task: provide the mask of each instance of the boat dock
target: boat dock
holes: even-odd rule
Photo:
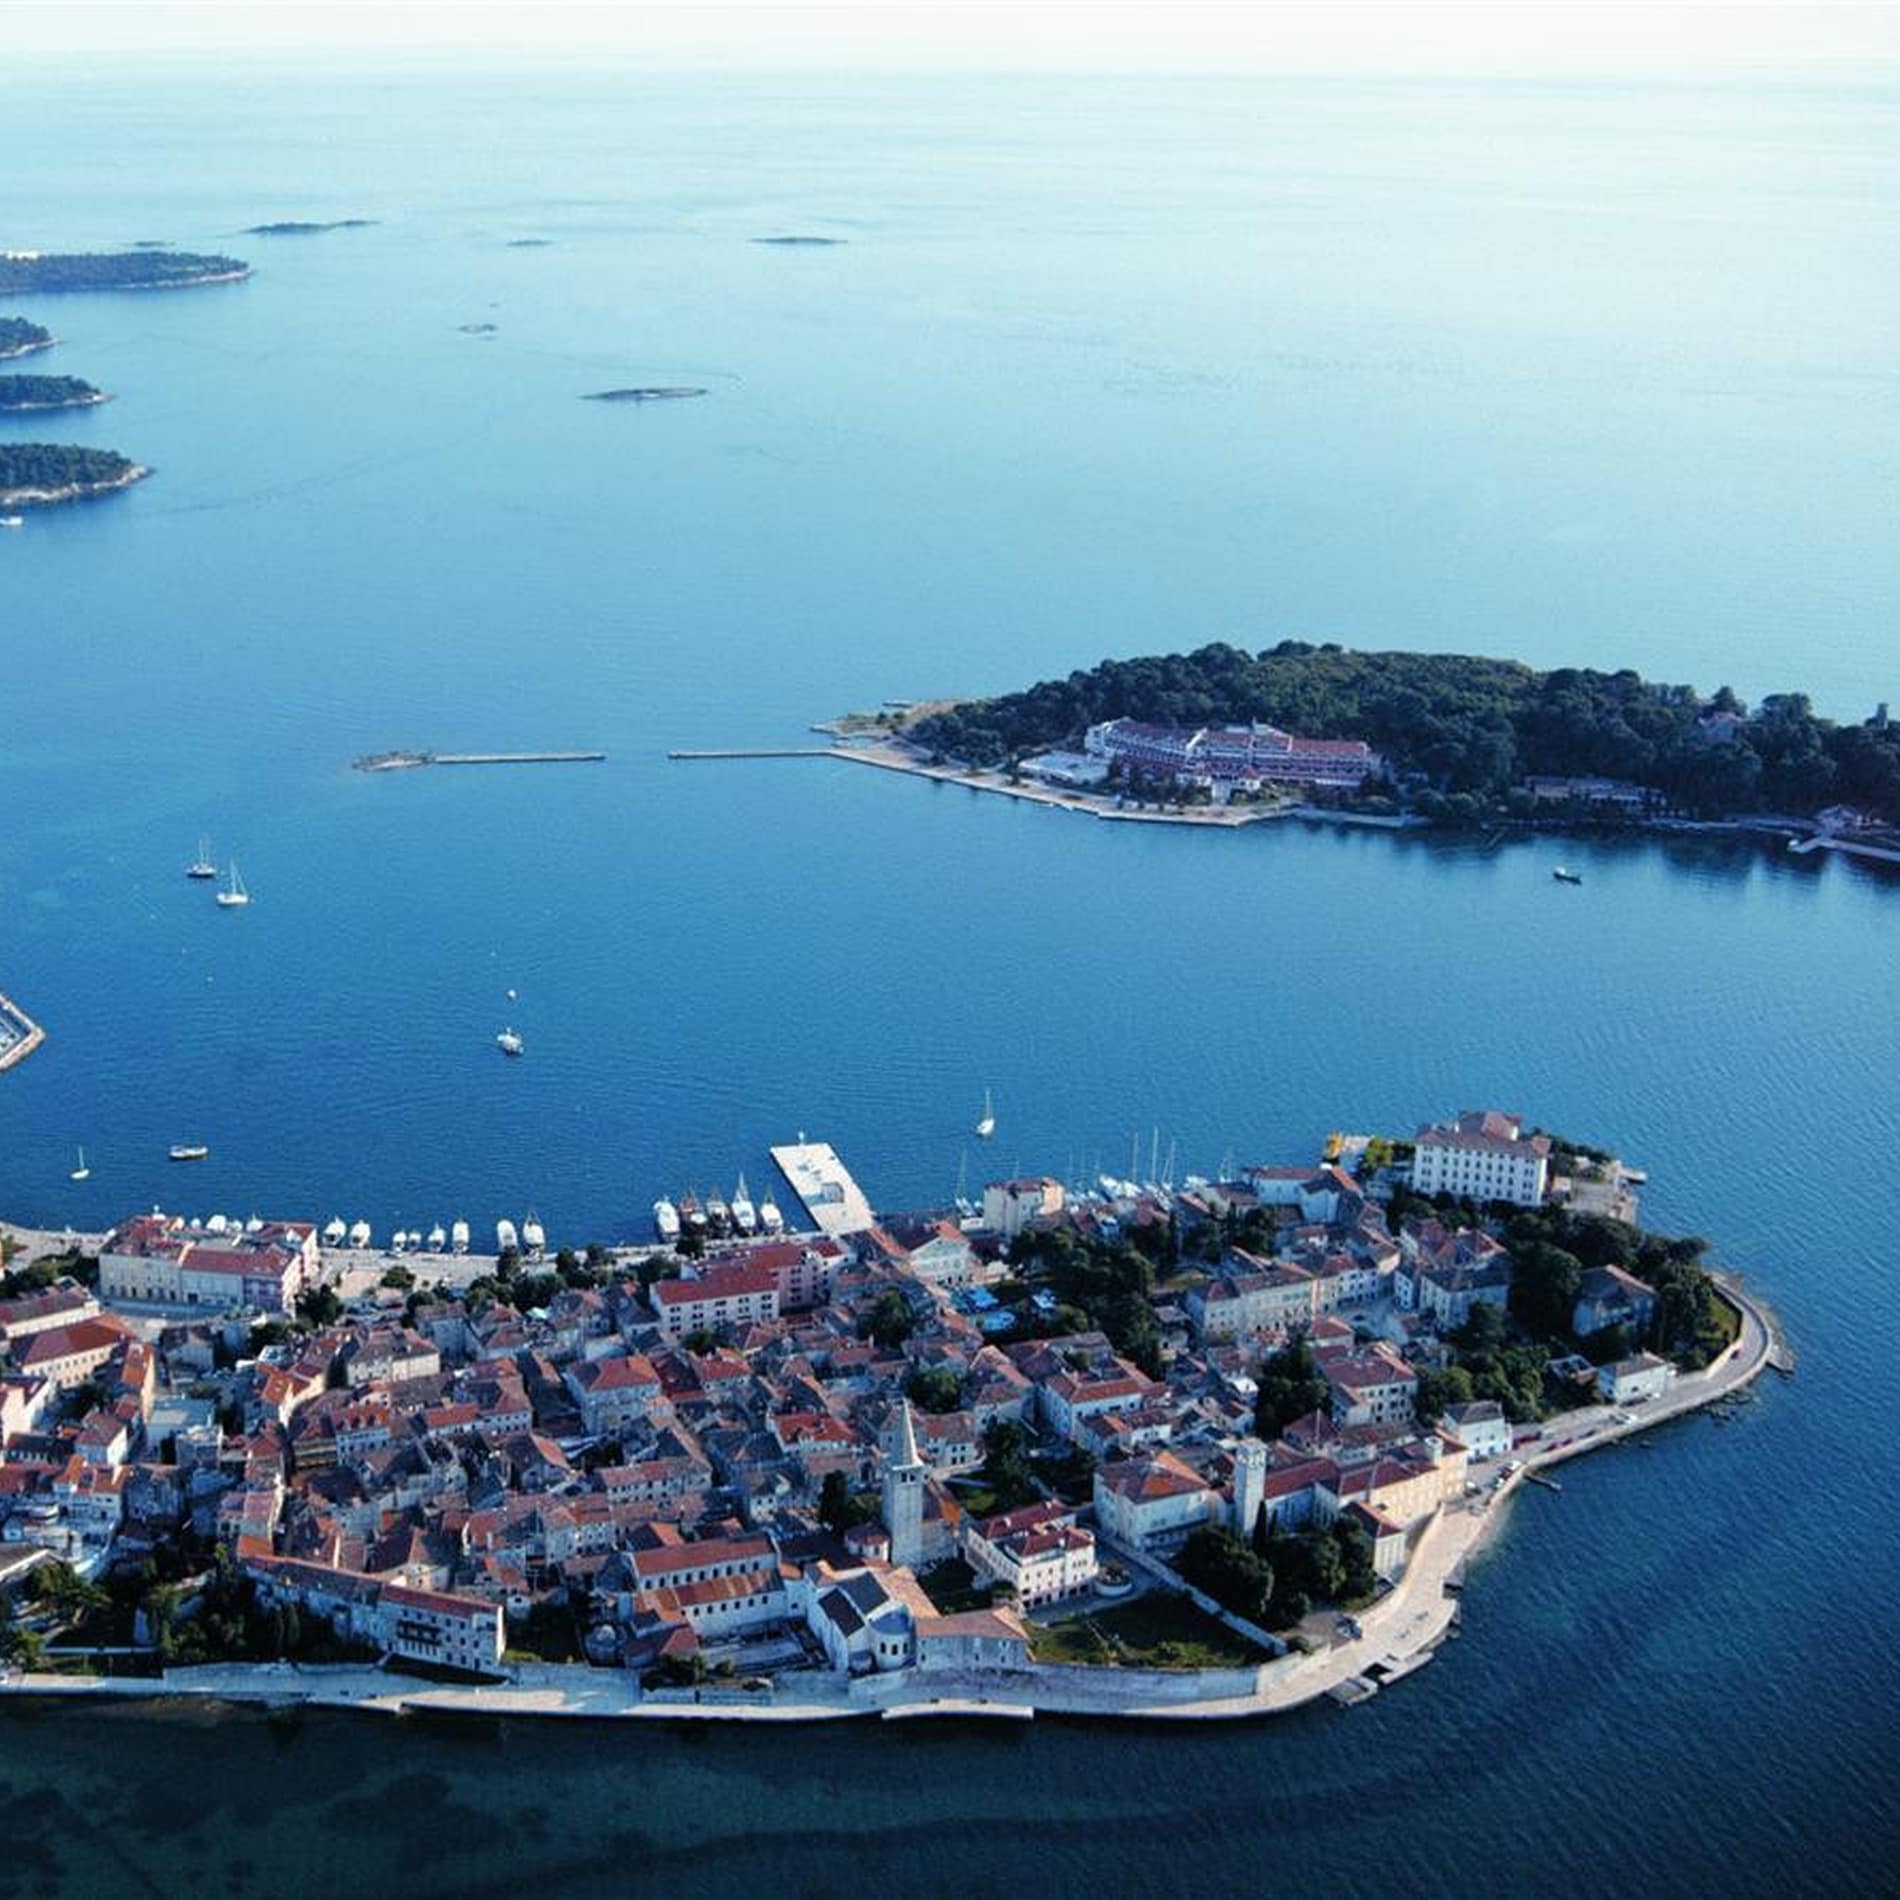
[[[4,993],[0,993],[0,1072],[4,1072],[26,1059],[45,1039],[45,1031]]]
[[[833,1240],[868,1230],[877,1219],[864,1193],[829,1144],[800,1142],[772,1147],[769,1153],[804,1207],[813,1226]]]
[[[367,755],[353,762],[355,769],[367,772],[381,772],[416,769],[428,766],[460,766],[595,762],[604,761],[608,755],[602,750],[444,753],[425,751],[396,751]]]

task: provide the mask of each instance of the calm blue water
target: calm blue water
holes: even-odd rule
[[[7,736],[0,760],[0,982],[48,1025],[47,1049],[0,1082],[0,1205],[18,1219],[98,1221],[188,1189],[192,1210],[363,1215],[385,1228],[537,1210],[561,1238],[633,1234],[661,1188],[766,1179],[765,1145],[803,1129],[837,1143],[882,1203],[946,1195],[986,1085],[1002,1129],[973,1167],[1119,1168],[1157,1126],[1187,1167],[1303,1155],[1330,1126],[1384,1127],[1483,1100],[1610,1142],[1652,1168],[1655,1221],[1708,1233],[1784,1310],[1803,1368],[1726,1431],[1692,1423],[1527,1500],[1469,1597],[1469,1635],[1415,1684],[1361,1711],[1205,1736],[1038,1725],[1030,1735],[594,1736],[538,1729],[393,1735],[344,1723],[187,1729],[221,1809],[182,1825],[146,1732],[122,1712],[0,1724],[0,1777],[67,1891],[350,1876],[468,1894],[544,1872],[659,1890],[900,1877],[928,1892],[998,1887],[1032,1841],[1052,1883],[1120,1892],[1166,1830],[1193,1846],[1212,1891],[1300,1876],[1348,1894],[1413,1890],[1874,1888],[1900,1838],[1884,1757],[1897,1729],[1882,1648],[1900,1555],[1884,1371],[1898,1347],[1885,1216],[1900,1128],[1894,879],[1733,845],[1564,845],[1584,889],[1551,885],[1552,851],[1286,829],[1215,838],[1111,826],[827,764],[667,765],[667,745],[796,740],[811,720],[888,696],[1002,688],[1115,653],[1292,634],[1616,665],[1752,694],[1797,686],[1843,717],[1896,697],[1895,100],[1891,94],[1184,83],[206,77],[61,73],[8,105],[11,144],[41,156],[9,193],[0,243],[81,248],[154,238],[251,257],[250,284],[175,296],[16,301],[64,339],[39,365],[110,387],[108,408],[12,431],[123,447],[160,473],[115,503],[36,520],[0,547]],[[385,746],[607,746],[601,767],[361,778],[347,760]],[[256,902],[229,916],[178,874],[201,832],[240,861]],[[576,398],[629,381],[705,383],[704,402],[629,409]],[[310,240],[237,238],[254,221],[351,216],[383,222]],[[786,230],[848,238],[823,251],[747,243]],[[162,1151],[190,1137],[215,1155],[182,1179]],[[491,1045],[506,1020],[530,1041],[516,1065]]]

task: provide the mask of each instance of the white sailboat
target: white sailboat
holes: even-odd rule
[[[749,1196],[745,1179],[742,1173],[730,1204],[730,1214],[735,1229],[743,1236],[749,1236],[756,1232],[758,1224],[757,1212]]]
[[[656,1233],[661,1242],[669,1244],[679,1238],[681,1229],[679,1212],[670,1198],[663,1196],[653,1204],[652,1214]]]
[[[513,1222],[505,1217],[498,1220],[496,1224],[497,1253],[515,1253],[519,1251],[519,1235]]]
[[[427,1238],[427,1244],[430,1251],[438,1254],[444,1251],[448,1239],[447,1232],[439,1222],[431,1228]]]
[[[974,1127],[974,1133],[977,1138],[986,1140],[994,1135],[996,1123],[990,1089],[985,1089],[983,1112]]]
[[[352,1248],[360,1250],[369,1248],[372,1237],[372,1229],[366,1220],[360,1219],[353,1223],[349,1231],[349,1243]]]
[[[536,1214],[531,1209],[522,1226],[522,1239],[526,1252],[531,1259],[538,1259],[544,1251],[546,1240],[544,1229]]]
[[[217,866],[211,855],[209,838],[201,835],[195,859],[186,867],[185,876],[195,880],[211,880],[217,877]]]
[[[776,1235],[783,1232],[785,1225],[784,1216],[768,1190],[758,1209],[758,1213],[761,1229],[766,1235]]]
[[[347,1227],[341,1216],[331,1218],[324,1228],[322,1238],[325,1245],[331,1247],[341,1247],[347,1238]]]
[[[75,1182],[83,1182],[89,1179],[91,1171],[85,1159],[83,1145],[77,1149],[77,1163],[70,1173],[70,1179]]]
[[[451,1247],[454,1254],[461,1255],[468,1253],[471,1239],[469,1225],[465,1219],[457,1218],[451,1225]]]
[[[216,902],[220,907],[234,908],[247,906],[251,900],[248,892],[244,885],[234,858],[229,867],[229,881],[227,887],[216,894]]]

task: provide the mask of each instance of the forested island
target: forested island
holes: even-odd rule
[[[0,253],[0,295],[39,292],[92,292],[175,288],[240,280],[251,274],[248,263],[228,256],[157,250],[69,254],[26,252]]]
[[[846,240],[828,236],[800,234],[787,234],[756,237],[752,241],[757,244],[781,247],[832,247],[844,244]]]
[[[55,338],[44,327],[22,318],[14,317],[0,317],[0,362],[52,347]]]
[[[20,413],[97,405],[108,399],[105,393],[81,378],[70,376],[17,375],[0,375],[0,413]]]
[[[245,229],[244,235],[261,236],[290,236],[313,235],[340,230],[366,228],[377,221],[362,217],[327,221],[287,220],[258,224]]]
[[[0,507],[43,506],[84,499],[120,490],[147,476],[151,471],[116,452],[69,445],[0,442]]]
[[[1383,757],[1390,777],[1370,795],[1403,802],[1425,817],[1528,816],[1538,803],[1524,781],[1538,777],[1602,778],[1646,789],[1657,811],[1712,817],[1772,811],[1807,814],[1843,802],[1890,821],[1900,821],[1900,730],[1881,708],[1865,723],[1839,724],[1815,714],[1805,694],[1768,694],[1752,711],[1726,686],[1706,698],[1690,687],[1646,681],[1637,672],[1565,668],[1542,672],[1518,662],[1463,655],[1360,651],[1288,640],[1257,654],[1220,642],[1185,654],[1114,660],[998,698],[964,702],[920,717],[903,735],[935,754],[990,768],[1079,741],[1089,727],[1122,717],[1174,728],[1259,722],[1306,736],[1364,740]]]

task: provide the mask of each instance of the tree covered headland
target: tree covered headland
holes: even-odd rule
[[[101,392],[83,379],[70,376],[0,375],[0,411],[34,410],[89,405],[102,400]]]
[[[1181,726],[1259,721],[1307,736],[1363,739],[1384,755],[1397,775],[1418,775],[1440,796],[1499,799],[1526,775],[1591,775],[1628,780],[1655,789],[1661,802],[1702,816],[1771,809],[1807,813],[1843,801],[1900,821],[1900,727],[1877,720],[1842,726],[1816,715],[1803,694],[1772,694],[1743,723],[1710,724],[1707,714],[1741,712],[1741,702],[1725,687],[1706,701],[1690,687],[1648,682],[1634,672],[1565,668],[1542,673],[1517,662],[1462,655],[1358,651],[1286,641],[1257,655],[1221,642],[1187,653],[1109,662],[994,699],[970,702],[919,721],[910,736],[947,756],[986,766],[1078,740],[1089,725],[1120,717]]]
[[[125,482],[137,466],[128,458],[116,452],[77,446],[34,443],[0,443],[0,497],[24,490],[57,490],[75,487],[88,491]]]
[[[248,276],[249,264],[229,256],[156,250],[119,253],[31,254],[0,256],[0,293],[108,291],[181,287]]]
[[[53,342],[52,334],[41,326],[23,318],[0,315],[0,361],[50,347]]]

